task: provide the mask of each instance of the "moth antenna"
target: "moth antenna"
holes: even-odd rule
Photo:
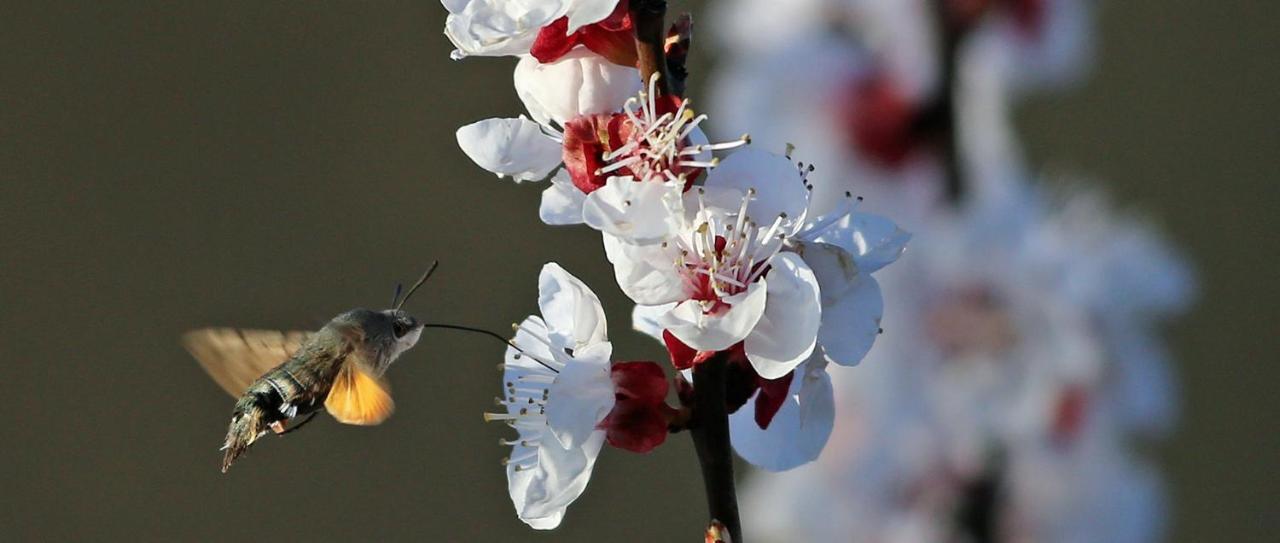
[[[397,307],[403,287],[402,283],[397,283],[393,293],[393,297],[390,307]]]
[[[434,272],[438,266],[438,260],[432,263],[431,265],[398,303],[393,308],[397,310],[400,310],[404,304],[414,293]]]

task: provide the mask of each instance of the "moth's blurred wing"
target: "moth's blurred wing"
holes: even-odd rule
[[[361,363],[356,356],[352,354],[342,365],[326,400],[325,405],[328,412],[339,422],[355,425],[374,425],[379,424],[388,418],[394,410],[394,403],[392,399],[389,386],[385,380],[373,374],[366,364]]]
[[[285,332],[262,330],[242,330],[227,328],[207,328],[188,332],[182,336],[182,344],[221,387],[234,397],[242,395],[254,380],[285,361],[298,349],[310,333],[304,332]]]

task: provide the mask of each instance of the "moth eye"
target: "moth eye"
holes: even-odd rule
[[[409,326],[405,322],[397,320],[393,322],[393,329],[394,335],[398,338],[403,337],[409,330]]]

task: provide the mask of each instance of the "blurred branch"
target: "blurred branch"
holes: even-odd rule
[[[967,185],[961,165],[958,123],[958,109],[954,103],[958,85],[958,59],[961,44],[971,25],[955,18],[948,8],[948,0],[934,0],[937,27],[939,34],[939,71],[938,86],[934,100],[920,120],[928,127],[939,146],[944,174],[944,195],[951,204],[958,204],[962,198]]]
[[[969,482],[964,486],[960,501],[955,512],[956,527],[959,533],[967,535],[968,541],[975,543],[990,543],[998,541],[1000,504],[1002,488],[1002,474],[1005,463],[1003,454],[997,452],[987,459],[986,469],[975,479]]]

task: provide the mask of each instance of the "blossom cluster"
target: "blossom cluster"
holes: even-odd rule
[[[727,58],[711,92],[719,127],[758,132],[757,143],[795,142],[806,158],[846,172],[877,212],[891,213],[915,233],[911,251],[881,280],[895,310],[885,316],[884,333],[862,369],[834,379],[837,423],[819,460],[783,476],[760,474],[744,493],[744,518],[755,533],[777,540],[832,541],[1151,541],[1159,538],[1163,515],[1159,473],[1133,447],[1134,442],[1162,437],[1177,416],[1176,383],[1157,329],[1187,307],[1195,289],[1187,264],[1148,223],[1118,213],[1099,191],[1077,183],[1053,190],[1029,171],[1008,117],[1010,105],[1030,91],[1046,91],[1075,81],[1088,67],[1090,2],[1079,0],[932,1],[822,0],[795,2],[788,18],[778,18],[775,3],[764,0],[718,0],[711,13],[736,23],[720,36]],[[814,200],[826,200],[848,187],[837,183],[815,189]],[[962,194],[948,193],[948,176],[963,178]],[[948,135],[959,144],[955,158],[944,152]]]
[[[898,260],[910,236],[884,217],[862,211],[853,187],[833,193],[820,187],[845,181],[792,159],[790,146],[756,146],[747,135],[713,143],[703,132],[709,115],[697,112],[667,74],[680,72],[689,37],[689,18],[677,19],[664,42],[667,66],[645,65],[633,0],[446,0],[446,34],[457,48],[452,57],[517,56],[513,85],[528,115],[481,120],[457,129],[458,146],[482,169],[517,182],[546,182],[538,214],[548,225],[584,225],[597,231],[619,287],[635,304],[632,327],[663,343],[669,354],[680,404],[668,405],[669,380],[662,366],[652,361],[624,361],[613,353],[600,300],[588,286],[552,262],[539,277],[539,313],[519,323],[504,360],[502,408],[485,419],[504,422],[517,431],[506,465],[511,496],[519,518],[537,530],[557,527],[569,505],[582,493],[604,444],[635,452],[651,451],[694,416],[689,398],[703,385],[694,372],[701,364],[723,364],[731,441],[739,456],[767,470],[786,470],[814,460],[825,447],[835,416],[829,365],[856,366],[879,336],[883,299],[874,272]]]

